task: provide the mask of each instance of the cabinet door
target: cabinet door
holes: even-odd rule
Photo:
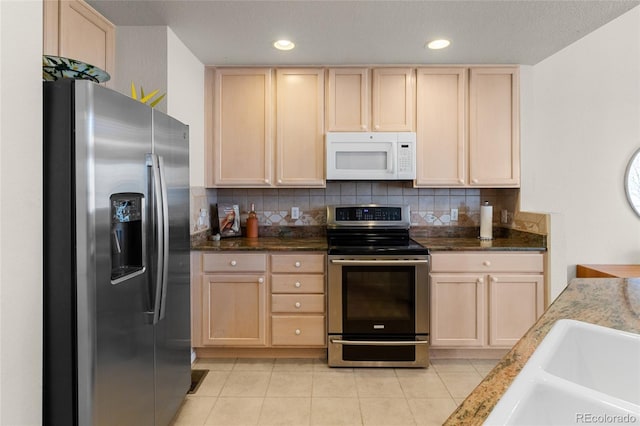
[[[249,69],[216,69],[213,85],[213,125],[210,129],[213,133],[211,152],[209,156],[208,179],[210,186],[270,186],[272,171],[271,167],[273,146],[272,131],[273,110],[272,105],[272,70],[265,68],[253,68]]]
[[[489,278],[489,346],[511,347],[518,341],[543,313],[544,305],[543,275],[533,274],[512,275],[508,274],[491,274]]]
[[[328,70],[326,98],[326,131],[370,131],[369,119],[370,113],[370,95],[369,72],[368,68],[333,68]]]
[[[207,346],[266,346],[266,284],[264,275],[224,275],[213,274],[203,276],[202,312],[203,319],[202,334],[202,343]]]
[[[473,274],[432,274],[430,286],[431,294],[431,331],[430,338],[432,347],[481,347],[485,344],[486,314],[485,308],[486,304],[486,287],[484,276]]]
[[[108,72],[114,79],[115,67],[115,26],[85,2],[80,0],[66,0],[56,1],[46,0],[43,5],[44,16],[43,49],[44,54],[73,58],[100,68]]]
[[[278,69],[276,87],[276,114],[277,118],[276,137],[276,185],[283,186],[325,187],[324,144],[324,69]]]
[[[374,131],[414,131],[415,100],[414,81],[414,68],[380,68],[373,70],[372,107],[372,122]]]
[[[460,186],[466,184],[467,176],[466,169],[467,165],[466,128],[466,110],[467,72],[466,68],[418,68],[417,73],[416,129],[417,133],[417,159],[416,186]]]
[[[520,164],[519,125],[518,69],[514,67],[503,67],[501,68],[474,68],[470,69],[469,94],[470,109],[469,140],[470,184],[476,186],[488,186],[517,187],[520,183]]]

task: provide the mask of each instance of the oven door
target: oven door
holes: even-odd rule
[[[429,305],[428,296],[428,255],[411,256],[328,256],[328,305],[329,365],[342,366],[426,366],[428,362]]]

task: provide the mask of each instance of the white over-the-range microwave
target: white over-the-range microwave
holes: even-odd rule
[[[326,180],[411,180],[416,178],[416,132],[326,132]]]

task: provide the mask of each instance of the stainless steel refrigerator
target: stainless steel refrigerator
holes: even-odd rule
[[[92,82],[66,79],[44,83],[44,294],[43,425],[168,425],[190,387],[190,307],[188,126],[139,102]]]

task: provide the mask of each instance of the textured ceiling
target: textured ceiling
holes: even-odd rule
[[[364,0],[231,1],[209,0],[87,0],[91,5],[118,26],[168,25],[205,65],[272,65],[367,64],[492,63],[535,64],[640,4],[640,0],[627,1],[623,0],[498,1]],[[425,42],[435,38],[448,38],[453,42],[449,48],[439,51],[424,49]],[[271,46],[274,40],[287,37],[296,43],[296,49],[288,52],[277,51]]]

